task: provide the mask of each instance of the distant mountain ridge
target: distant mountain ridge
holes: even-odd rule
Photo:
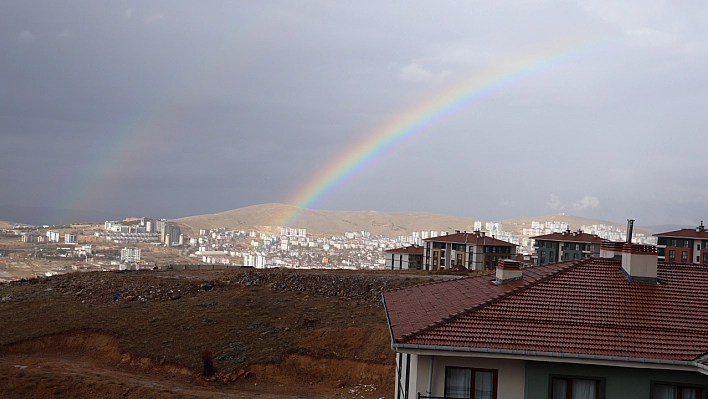
[[[391,237],[402,235],[406,236],[416,231],[433,231],[453,233],[457,230],[464,231],[474,231],[474,221],[490,222],[483,219],[422,212],[337,211],[303,209],[296,206],[272,203],[250,206],[213,214],[199,215],[175,219],[174,221],[183,225],[193,234],[200,229],[213,229],[223,227],[246,230],[260,229],[278,233],[277,228],[292,215],[298,215],[289,227],[306,228],[308,233],[322,235],[337,235],[349,231],[368,231],[373,235],[385,235]],[[520,230],[524,227],[530,227],[532,221],[563,221],[569,223],[571,230],[577,230],[583,225],[602,224],[623,227],[627,224],[562,214],[542,216],[513,218],[499,221],[505,231]],[[635,232],[651,235],[654,231],[635,226]]]
[[[0,220],[0,229],[9,229],[13,227],[16,223]]]

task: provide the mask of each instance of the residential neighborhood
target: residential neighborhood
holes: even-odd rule
[[[383,300],[391,333],[392,347],[397,356],[396,398],[459,398],[492,399],[531,398],[547,399],[636,398],[704,398],[708,391],[708,339],[706,334],[708,315],[707,269],[705,265],[659,261],[656,246],[628,243],[601,243],[599,256],[578,258],[526,267],[513,260],[501,260],[493,274],[426,284],[385,292]]]

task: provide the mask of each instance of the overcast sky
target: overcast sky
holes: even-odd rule
[[[705,217],[708,200],[708,4],[702,1],[667,2],[650,0],[408,1],[48,1],[0,1],[0,204],[115,212],[129,216],[176,217],[216,212],[263,203],[292,201],[293,193],[382,125],[453,86],[526,55],[540,54],[563,45],[572,51],[458,111],[370,165],[319,205],[321,209],[435,212],[490,220],[564,212],[619,221],[632,217],[641,225],[668,223],[696,225]]]

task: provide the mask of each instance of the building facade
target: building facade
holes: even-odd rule
[[[596,235],[585,233],[581,231],[573,232],[566,230],[566,231],[532,237],[535,241],[534,245],[537,255],[536,264],[541,265],[563,261],[580,259],[588,257],[597,257],[600,253],[600,245],[604,240]]]
[[[660,261],[671,263],[679,263],[708,264],[708,234],[702,222],[699,226],[694,229],[684,229],[662,233],[654,234],[657,238],[658,256]]]
[[[121,262],[126,263],[133,263],[141,260],[141,252],[140,248],[134,247],[136,248],[126,248],[121,249]]]
[[[385,268],[389,270],[397,270],[410,269],[421,270],[423,267],[424,246],[413,245],[407,247],[391,249],[385,251]]]
[[[477,231],[471,233],[458,231],[454,234],[445,235],[424,239],[424,249],[423,268],[430,271],[447,269],[457,266],[465,267],[469,270],[494,270],[501,259],[510,259],[516,256],[516,245],[511,243],[488,236],[483,232]]]
[[[64,242],[67,244],[77,244],[78,242],[78,233],[74,232],[68,232],[70,233],[65,233],[64,238]]]
[[[179,226],[174,224],[166,224],[162,226],[161,235],[161,242],[168,246],[179,245],[180,243],[180,238],[181,232]]]

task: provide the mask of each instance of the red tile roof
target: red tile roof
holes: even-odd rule
[[[439,324],[463,312],[473,310],[491,301],[502,297],[513,291],[538,281],[568,267],[567,264],[556,263],[547,265],[521,269],[525,272],[523,279],[500,285],[492,284],[496,277],[491,273],[476,277],[470,277],[426,284],[385,292],[384,297],[391,329],[395,339],[399,341],[415,333]]]
[[[663,237],[689,238],[708,239],[708,232],[703,226],[699,226],[699,228],[689,229],[684,229],[673,231],[655,234],[652,236]]]
[[[472,233],[463,232],[454,234],[445,235],[424,239],[424,241],[437,242],[441,242],[462,243],[480,245],[509,246],[517,246],[511,243],[488,236],[474,232]]]
[[[622,274],[620,261],[591,258],[585,260],[559,263],[522,269],[525,278],[509,283],[494,286],[491,275],[436,283],[386,292],[384,298],[394,343],[419,345],[530,351],[586,355],[690,361],[708,352],[708,293],[707,289],[708,268],[704,266],[659,264],[658,271],[659,284],[631,283]]]
[[[553,233],[534,237],[530,237],[536,240],[568,241],[573,242],[600,243],[604,240],[598,236],[587,233],[580,233],[556,232],[558,233]]]
[[[385,252],[389,253],[404,254],[419,255],[423,255],[424,253],[424,248],[421,246],[412,245],[414,246],[403,247],[385,250]]]

